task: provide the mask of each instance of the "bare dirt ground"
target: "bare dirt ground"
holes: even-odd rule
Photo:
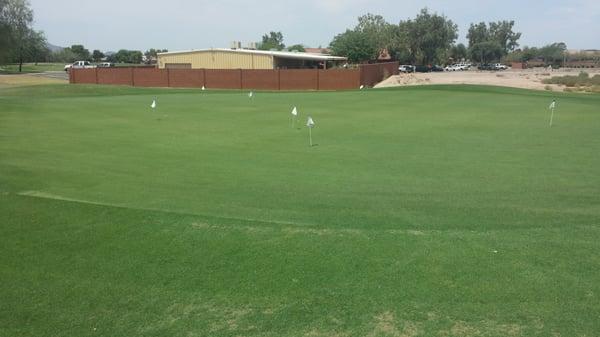
[[[545,69],[527,69],[525,70],[485,71],[474,70],[451,72],[413,73],[396,75],[389,78],[376,85],[375,88],[388,87],[418,85],[441,84],[458,84],[491,85],[540,90],[564,91],[564,86],[549,84],[543,84],[541,80],[555,76],[577,75],[582,69],[570,69],[549,71]],[[591,75],[600,74],[600,69],[584,69]]]
[[[29,74],[7,75],[0,75],[0,88],[7,87],[24,86],[37,85],[59,83],[61,84],[68,83],[68,77],[60,72],[46,72],[44,73]]]

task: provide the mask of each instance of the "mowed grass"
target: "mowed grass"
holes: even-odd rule
[[[24,63],[21,68],[21,72],[19,72],[19,64],[8,64],[0,65],[0,74],[8,74],[31,73],[37,73],[47,71],[63,71],[65,64],[61,63]]]
[[[259,92],[250,100],[245,92],[232,92],[67,85],[2,89],[0,96],[0,336],[590,336],[598,336],[600,322],[600,96],[559,94],[554,127],[548,128],[551,93],[475,86],[441,86],[342,92],[277,93]],[[314,117],[313,146],[309,148],[306,115]],[[290,124],[292,106],[297,106],[302,116],[293,129]],[[153,112],[149,105],[155,96],[159,107]]]

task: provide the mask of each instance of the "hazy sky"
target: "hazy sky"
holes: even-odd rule
[[[229,47],[231,41],[238,40],[244,42],[259,41],[264,33],[272,30],[282,32],[287,45],[301,43],[312,47],[327,46],[335,35],[355,26],[357,17],[368,12],[383,15],[388,22],[396,23],[401,20],[414,17],[422,7],[426,7],[453,20],[459,27],[459,42],[464,42],[468,26],[472,22],[503,20],[515,20],[516,31],[523,32],[520,45],[539,46],[554,42],[566,42],[569,49],[600,49],[600,0],[549,0],[545,1],[487,0],[472,1],[458,0],[451,1],[381,0],[311,0],[297,1],[279,0],[253,1],[231,0],[171,0],[165,1],[143,0],[30,0],[35,16],[35,28],[45,31],[48,42],[61,46],[84,44],[86,48],[113,51],[120,49],[146,50],[150,48],[165,48],[172,50]]]

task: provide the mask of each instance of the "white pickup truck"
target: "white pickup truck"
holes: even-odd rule
[[[65,65],[64,70],[67,71],[70,69],[77,69],[89,68],[93,68],[97,67],[93,65],[88,61],[77,61],[73,63]]]

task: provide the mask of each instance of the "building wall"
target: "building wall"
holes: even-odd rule
[[[158,67],[163,70],[168,63],[172,67],[184,67],[189,64],[192,69],[274,69],[272,55],[260,55],[256,54],[221,51],[191,51],[193,52],[162,55],[158,55]]]

